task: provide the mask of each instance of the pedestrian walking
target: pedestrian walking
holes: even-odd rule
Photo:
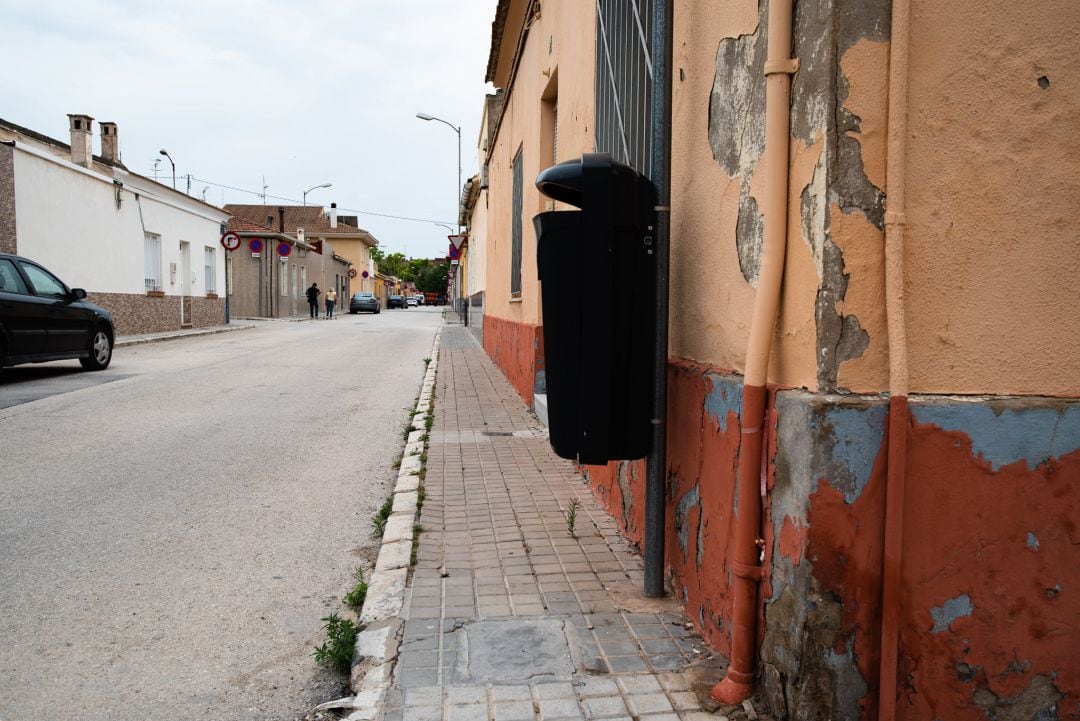
[[[327,291],[325,296],[326,314],[326,318],[330,320],[333,316],[333,313],[336,302],[337,296],[335,289],[331,287]]]
[[[318,316],[318,297],[321,291],[318,289],[317,284],[313,282],[311,286],[307,289],[306,294],[308,300],[311,319],[316,319]]]

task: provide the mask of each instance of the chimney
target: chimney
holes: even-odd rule
[[[331,230],[332,229],[336,229],[338,225],[337,204],[335,203],[331,203],[330,215],[329,220]]]
[[[91,167],[93,161],[92,146],[92,126],[93,118],[87,115],[73,114],[68,114],[70,126],[71,147],[71,159],[73,163],[87,168]]]
[[[100,122],[99,126],[101,133],[101,156],[104,162],[113,165],[118,165],[120,161],[117,132],[117,124],[114,122]]]
[[[285,207],[278,207],[279,223],[279,233],[284,234],[284,225]]]

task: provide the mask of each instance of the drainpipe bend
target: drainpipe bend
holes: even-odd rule
[[[909,373],[907,352],[904,287],[905,175],[907,125],[907,91],[910,24],[910,0],[893,0],[889,68],[885,235],[885,291],[889,361],[889,409],[882,592],[882,610],[879,679],[879,721],[894,721],[896,714],[899,625],[907,439],[909,425],[908,392]]]
[[[767,38],[764,172],[765,176],[763,249],[745,366],[739,459],[736,488],[732,570],[733,584],[731,659],[726,676],[712,690],[712,697],[721,703],[732,704],[740,703],[751,695],[755,676],[757,635],[758,585],[762,579],[760,527],[762,454],[767,394],[766,389],[770,351],[777,317],[785,258],[787,232],[791,75],[797,70],[798,62],[791,58],[793,0],[774,0],[769,4]]]

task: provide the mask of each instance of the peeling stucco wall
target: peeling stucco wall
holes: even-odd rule
[[[1080,544],[1080,401],[1054,399],[944,398],[916,397],[911,400],[913,428],[910,434],[904,528],[899,675],[902,697],[898,717],[907,721],[931,719],[1047,719],[1080,717],[1080,676],[1074,641],[1080,609],[1078,548]],[[766,528],[768,580],[765,586],[765,630],[761,653],[763,689],[778,718],[874,719],[876,714],[884,499],[886,403],[878,396],[832,396],[785,390],[777,394]]]

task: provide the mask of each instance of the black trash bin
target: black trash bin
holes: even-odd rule
[[[652,391],[655,377],[652,345],[655,337],[655,257],[651,240],[655,221],[656,190],[650,181],[630,167],[612,160],[608,154],[589,154],[547,169],[538,176],[536,186],[546,196],[582,208],[578,211],[545,212],[534,217],[537,236],[538,271],[541,287],[550,444],[558,455],[585,464],[604,464],[610,460],[643,458],[650,452]]]

